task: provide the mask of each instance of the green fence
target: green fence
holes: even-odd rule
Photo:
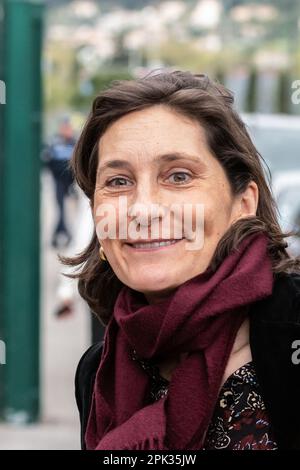
[[[3,294],[1,288],[3,285],[3,269],[1,269],[3,266],[3,243],[2,234],[3,230],[1,229],[3,218],[3,208],[1,202],[0,204],[0,340],[4,340],[4,317],[3,298]],[[0,201],[3,201],[3,160],[4,156],[3,153],[4,147],[3,143],[4,139],[4,105],[0,104]],[[4,80],[4,4],[3,0],[0,0],[0,80]],[[0,406],[4,401],[4,367],[6,366],[0,364]]]
[[[5,0],[0,3],[3,12],[0,29],[1,35],[1,63],[0,70],[6,85],[6,105],[1,105],[1,125],[2,129],[0,157],[1,163],[0,171],[1,185],[0,237],[1,267],[0,304],[1,308],[0,337],[6,344],[6,364],[0,366],[1,393],[0,398],[1,417],[6,420],[16,422],[28,422],[37,420],[39,415],[39,352],[40,268],[39,264],[40,240],[39,202],[40,198],[40,174],[41,107],[41,52],[43,3],[37,1]]]

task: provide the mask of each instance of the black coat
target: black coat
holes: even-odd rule
[[[290,274],[286,275],[277,275],[275,279],[273,294],[264,300],[252,304],[250,311],[250,345],[254,364],[264,400],[279,449],[300,449],[300,294],[300,274]],[[92,345],[82,356],[78,365],[75,378],[75,394],[81,422],[81,448],[85,449],[84,438],[91,402],[93,387],[98,366],[99,366],[103,342]],[[295,348],[297,340],[299,353]]]

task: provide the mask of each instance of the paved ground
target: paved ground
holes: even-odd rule
[[[90,330],[89,317],[85,304],[78,299],[74,315],[61,319],[54,318],[53,311],[56,304],[56,291],[59,270],[64,270],[57,259],[56,253],[49,245],[53,224],[55,220],[55,207],[53,203],[53,188],[50,174],[42,174],[42,199],[41,208],[42,230],[42,240],[41,244],[42,252],[42,313],[41,324],[42,346],[41,357],[42,369],[41,386],[42,400],[42,423],[32,425],[0,425],[0,449],[80,449],[80,435],[78,415],[74,399],[74,375],[76,366],[81,355],[89,344],[89,334]],[[68,206],[69,222],[75,221],[76,207],[76,200],[70,200]]]

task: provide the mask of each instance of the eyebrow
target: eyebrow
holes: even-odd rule
[[[154,158],[154,163],[165,162],[171,162],[185,159],[202,165],[206,169],[206,165],[199,157],[182,152],[173,152],[171,153],[159,155]],[[115,159],[107,162],[102,165],[100,164],[97,174],[109,168],[112,169],[116,169],[123,168],[130,169],[132,166],[130,162],[126,160],[120,159]]]

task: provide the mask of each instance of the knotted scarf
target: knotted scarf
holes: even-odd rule
[[[205,435],[214,411],[226,366],[238,331],[246,316],[251,304],[272,294],[273,284],[273,275],[270,257],[267,251],[268,236],[261,232],[247,235],[235,250],[228,255],[214,272],[210,268],[183,283],[159,303],[149,304],[143,294],[124,285],[119,293],[112,314],[105,331],[103,351],[95,381],[90,412],[85,437],[86,449],[105,450],[197,450],[203,448]],[[182,353],[188,353],[172,373],[167,395],[154,402],[149,400],[150,376],[130,357],[134,349],[140,358],[158,362],[166,358],[177,357]]]

